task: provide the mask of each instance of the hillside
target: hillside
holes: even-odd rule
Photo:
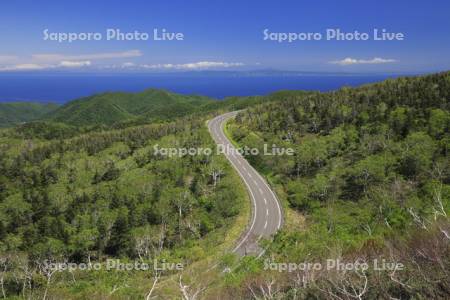
[[[25,102],[11,102],[9,103],[0,103],[0,127],[6,127],[13,126],[20,123],[32,121],[38,119],[51,112],[59,107],[55,104],[48,104]]]
[[[171,122],[138,126],[117,130],[102,129],[68,138],[60,137],[56,140],[46,140],[0,135],[0,252],[1,279],[6,295],[20,298],[20,293],[33,295],[42,291],[43,267],[47,258],[50,262],[103,263],[108,259],[134,260],[152,265],[155,260],[181,264],[187,268],[197,262],[206,264],[232,246],[247,222],[248,201],[242,183],[221,155],[183,156],[171,156],[155,153],[154,146],[173,148],[181,145],[204,148],[215,147],[205,125],[206,118],[186,118]],[[52,299],[93,299],[107,297],[117,284],[121,288],[116,299],[132,298],[139,299],[148,292],[149,276],[153,276],[152,271],[109,272],[105,271],[88,272],[76,270],[73,279],[77,281],[75,290],[73,281],[64,279],[64,273],[56,274],[52,281],[59,283],[49,290]],[[23,280],[14,280],[15,273],[22,275],[21,268],[29,265],[40,267],[32,270],[33,284],[22,289]],[[178,294],[176,286],[171,288],[174,300]],[[168,270],[162,276],[169,276],[174,273]],[[37,122],[41,127],[47,124]]]
[[[238,299],[250,297],[249,289],[256,291],[262,282],[271,282],[280,291],[276,298],[283,299],[295,293],[298,298],[321,298],[331,294],[337,299],[363,298],[374,299],[406,299],[413,298],[448,299],[450,292],[449,278],[447,271],[450,266],[449,220],[450,208],[450,72],[418,77],[400,78],[355,88],[343,88],[335,92],[306,94],[295,91],[281,92],[270,96],[279,100],[248,108],[228,125],[228,131],[239,145],[261,150],[264,144],[295,149],[295,156],[247,156],[248,160],[270,179],[286,208],[286,227],[270,246],[267,255],[271,262],[321,262],[340,259],[343,263],[366,262],[372,267],[374,260],[401,263],[405,268],[397,273],[370,268],[366,271],[341,273],[333,270],[286,272],[268,272],[261,263],[259,271],[242,275],[241,295],[237,296],[234,288],[231,294]],[[307,280],[299,283],[301,290],[295,283],[299,277]]]
[[[154,298],[175,299],[180,295],[179,289],[188,286],[206,299],[446,299],[450,296],[450,220],[450,100],[450,72],[425,76],[400,78],[354,88],[344,88],[331,92],[280,91],[267,96],[235,97],[216,102],[202,97],[178,95],[163,91],[149,90],[139,94],[109,93],[72,101],[45,117],[52,122],[32,122],[0,132],[0,261],[3,265],[5,295],[13,297],[40,295],[48,291],[49,299],[106,299],[143,298],[155,285]],[[221,154],[171,156],[155,153],[155,148],[213,148],[214,144],[205,125],[207,120],[225,111],[243,109],[236,118],[227,124],[226,133],[238,145],[259,149],[258,154],[245,157],[267,180],[283,205],[284,225],[272,241],[261,239],[260,244],[268,248],[260,259],[250,256],[239,258],[227,252],[238,238],[251,216],[250,207],[243,184],[232,167]],[[43,267],[44,261],[105,264],[108,259],[152,263],[154,258],[171,263],[181,262],[186,268],[183,272],[154,270],[121,272],[91,271],[58,272],[51,278]],[[352,264],[366,262],[371,266],[368,270],[300,269],[305,262],[325,266],[329,260]],[[265,156],[263,146],[293,148],[295,156]],[[403,264],[404,270],[373,269],[374,260]],[[117,123],[133,124],[135,120],[153,123],[120,127]],[[300,268],[293,271],[281,270],[282,264]],[[78,128],[78,125],[104,125]]]
[[[63,123],[71,125],[84,126],[101,124],[110,125],[116,123],[141,119],[154,121],[171,119],[189,114],[201,109],[202,106],[215,101],[207,97],[180,95],[162,90],[150,89],[140,93],[106,93],[92,96],[72,101],[64,105],[52,113],[46,116],[45,120]]]

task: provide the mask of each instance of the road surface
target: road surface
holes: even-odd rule
[[[249,254],[261,256],[263,250],[257,243],[263,238],[269,238],[281,228],[283,219],[280,205],[274,193],[266,182],[258,172],[236,151],[230,150],[223,153],[238,173],[244,182],[249,193],[252,203],[252,219],[243,235],[232,252],[242,256]],[[230,142],[224,133],[224,126],[227,120],[236,116],[237,112],[231,112],[216,117],[208,122],[208,127],[211,134],[216,143],[224,149],[232,149],[236,150],[232,143]]]

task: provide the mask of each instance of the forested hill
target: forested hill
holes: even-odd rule
[[[42,117],[50,112],[55,110],[58,106],[55,104],[45,104],[26,102],[13,102],[9,103],[0,103],[0,127],[6,127],[11,126],[25,122],[33,121]]]
[[[253,106],[242,112],[228,126],[228,131],[238,145],[261,149],[264,144],[295,149],[295,156],[248,156],[248,160],[269,178],[286,206],[286,226],[266,253],[273,261],[290,262],[320,262],[327,259],[338,259],[352,262],[386,258],[403,264],[406,268],[393,279],[392,273],[370,269],[363,275],[349,272],[336,280],[332,271],[327,272],[282,274],[263,270],[256,275],[251,273],[243,282],[241,298],[245,298],[248,289],[257,290],[260,282],[278,277],[272,284],[281,290],[280,299],[296,294],[298,298],[324,298],[323,290],[342,299],[385,299],[389,298],[404,299],[418,298],[450,299],[450,277],[447,271],[450,267],[450,240],[448,234],[450,227],[450,72],[425,76],[394,79],[357,88],[343,88],[335,92],[306,94],[294,91],[279,92],[270,97],[280,100]],[[316,277],[314,285],[299,291],[294,283],[303,276]],[[364,290],[364,298],[347,292],[354,289],[355,277],[364,279],[356,283],[360,287],[366,282],[368,288]]]
[[[450,299],[450,158],[450,72],[427,76],[393,79],[379,83],[325,93],[297,91],[282,91],[263,97],[234,97],[220,102],[197,96],[184,96],[158,90],[148,90],[138,94],[108,93],[73,101],[46,115],[43,122],[30,122],[12,129],[0,130],[0,277],[6,299],[31,298],[64,299],[137,299],[149,294],[153,282],[157,283],[156,294],[172,299],[179,298],[178,288],[208,289],[206,299],[269,299],[265,290],[272,289],[271,299],[321,299],[332,297],[338,299]],[[241,260],[222,254],[235,243],[250,218],[250,202],[236,173],[221,154],[168,156],[155,152],[155,148],[215,148],[204,122],[215,113],[246,108],[227,127],[227,132],[238,145],[258,148],[261,155],[246,157],[268,180],[283,205],[285,225],[272,242],[263,241],[268,248],[261,259],[246,257]],[[44,262],[104,263],[109,259],[145,262],[153,261],[182,262],[187,268],[181,275],[165,271],[158,283],[156,272],[129,271],[125,273],[117,272],[76,270],[47,275]],[[363,272],[323,270],[284,272],[266,268],[267,261],[294,264],[340,259],[344,262],[369,261],[375,258],[404,264],[405,270],[384,272],[372,269]],[[295,149],[294,156],[264,156],[263,144]],[[220,273],[210,276],[208,263],[217,261],[221,267],[214,269]],[[231,272],[222,272],[225,265]]]
[[[219,154],[171,156],[158,153],[155,148],[188,148],[213,149],[214,145],[205,125],[206,116],[200,118],[186,117],[170,122],[150,124],[112,130],[105,128],[82,133],[61,134],[56,140],[34,135],[21,136],[12,133],[16,130],[25,130],[26,126],[0,131],[0,296],[3,285],[5,298],[42,299],[45,288],[43,272],[45,261],[106,264],[108,258],[150,264],[155,260],[178,263],[188,266],[201,261],[205,263],[232,247],[247,223],[248,203],[243,185],[224,157]],[[49,299],[139,299],[148,293],[147,285],[153,270],[109,271],[105,269],[97,272],[77,270],[68,281],[65,272],[56,272],[49,290]],[[36,131],[63,131],[72,129],[60,128],[58,123],[34,123]],[[111,292],[117,284],[121,286],[118,296],[111,298]],[[171,287],[171,299],[177,299],[178,289]],[[159,294],[166,294],[168,290],[161,290]],[[15,280],[16,273],[22,279]]]
[[[142,119],[153,121],[171,119],[189,114],[214,101],[208,97],[181,95],[162,90],[153,89],[149,89],[139,93],[125,93],[121,92],[100,94],[72,101],[64,105],[46,117],[45,120],[80,126],[85,126],[102,124],[109,125],[121,122]]]

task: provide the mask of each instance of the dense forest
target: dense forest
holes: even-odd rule
[[[59,105],[53,104],[46,104],[27,102],[12,102],[8,103],[0,103],[0,128],[4,127],[8,127],[23,123],[32,121],[43,118],[43,117],[57,109]]]
[[[241,208],[246,206],[245,193],[238,178],[222,157],[217,155],[169,157],[155,153],[154,147],[215,147],[204,125],[205,119],[184,119],[176,122],[140,126],[117,130],[95,131],[64,139],[24,139],[14,130],[4,131],[0,139],[0,215],[1,287],[4,295],[21,295],[26,298],[42,297],[42,292],[50,287],[43,266],[46,261],[83,263],[102,262],[109,258],[117,258],[126,260],[151,261],[156,258],[188,265],[213,254],[226,240],[222,236],[234,224]],[[79,298],[94,291],[107,294],[113,289],[114,275],[105,274],[106,278],[99,278],[95,281],[82,280],[75,289],[80,293]],[[129,288],[122,292],[144,296],[146,285],[138,287],[128,282]],[[62,297],[72,283],[51,279],[61,283],[56,294]]]
[[[167,92],[169,91],[154,89],[149,89],[139,93],[127,93],[113,92],[100,94],[71,101],[44,117],[45,120],[77,126],[85,126],[102,124],[109,125],[120,122],[141,120],[147,123],[151,121],[162,121],[191,114],[203,106],[213,102],[214,100],[206,97],[198,96],[188,96]]]
[[[23,299],[254,299],[448,299],[450,295],[450,221],[450,72],[424,76],[392,79],[380,83],[323,93],[311,91],[281,91],[267,96],[233,97],[218,102],[202,96],[183,96],[164,91],[150,90],[135,94],[107,93],[76,100],[0,131],[0,298]],[[242,182],[222,154],[166,156],[155,152],[155,148],[216,148],[206,126],[207,120],[218,114],[233,110],[243,110],[227,125],[226,132],[236,145],[260,149],[260,154],[245,157],[267,179],[283,205],[285,227],[271,240],[260,241],[266,250],[262,257],[237,257],[229,253],[250,220],[250,202]],[[48,263],[105,264],[112,258],[129,263],[165,262],[184,265],[183,271],[90,270],[68,270],[54,272],[45,267]],[[276,264],[325,263],[328,259],[369,264],[376,259],[390,263],[388,270],[358,270],[275,269]],[[294,156],[264,156],[263,145],[294,148]]]
[[[262,149],[264,144],[295,148],[295,156],[247,156],[248,160],[267,176],[285,202],[287,214],[287,225],[270,246],[267,255],[271,262],[319,262],[331,258],[346,261],[370,261],[376,258],[403,263],[405,271],[376,271],[339,273],[298,271],[293,273],[267,272],[260,263],[254,271],[241,275],[246,279],[233,283],[242,288],[239,297],[257,297],[264,298],[270,287],[273,298],[307,298],[326,297],[335,299],[382,298],[386,299],[429,298],[449,299],[450,290],[448,270],[450,266],[450,225],[448,217],[450,213],[450,72],[421,77],[399,78],[357,88],[345,88],[329,93],[308,93],[292,91],[284,91],[269,96],[280,100],[252,107],[240,113],[228,127],[231,136],[239,145]]]

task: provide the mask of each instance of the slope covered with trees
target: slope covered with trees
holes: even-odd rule
[[[357,260],[371,262],[375,258],[404,263],[405,270],[376,271],[372,268],[365,272],[331,272],[323,271],[267,272],[260,261],[252,272],[244,272],[242,281],[233,282],[242,288],[240,296],[251,297],[266,294],[270,284],[273,293],[276,286],[278,297],[323,297],[347,299],[362,297],[374,298],[448,298],[450,294],[448,270],[450,266],[450,225],[448,217],[450,213],[450,72],[421,77],[401,78],[353,89],[343,88],[335,92],[307,94],[287,91],[272,95],[277,101],[251,107],[240,114],[228,129],[235,141],[242,146],[254,147],[263,152],[262,144],[295,149],[295,156],[247,156],[248,160],[268,177],[285,203],[287,214],[287,225],[270,246],[267,255],[271,262],[322,262],[327,259],[338,259],[349,262]]]
[[[54,112],[46,116],[45,120],[77,126],[85,126],[102,124],[109,125],[122,122],[142,119],[146,121],[154,121],[172,119],[189,114],[201,109],[202,106],[215,101],[209,98],[200,96],[186,96],[168,92],[163,90],[150,89],[140,93],[124,93],[120,92],[100,94],[72,101],[64,105]]]
[[[95,295],[105,297],[118,286],[124,289],[117,295],[133,295],[137,298],[148,292],[147,287],[151,282],[146,276],[153,276],[152,270],[145,272],[73,272],[75,284],[62,273],[58,273],[47,282],[49,271],[44,268],[45,262],[104,263],[108,259],[153,263],[153,258],[186,266],[215,254],[228,239],[224,237],[246,204],[245,193],[239,180],[223,157],[214,154],[197,156],[187,155],[169,157],[156,152],[154,148],[211,148],[215,147],[204,124],[205,119],[191,118],[163,124],[146,125],[117,130],[94,131],[64,139],[25,139],[10,130],[4,131],[0,138],[0,283],[5,295],[42,298],[45,290],[58,299],[73,297],[86,298]],[[233,240],[239,235],[230,235]],[[233,246],[231,240],[227,247]]]
[[[71,102],[35,122],[0,130],[0,297],[39,299],[79,299],[170,298],[202,296],[208,299],[375,299],[448,298],[450,294],[448,270],[450,266],[450,159],[450,72],[419,77],[401,78],[355,88],[345,88],[329,93],[284,91],[261,97],[234,97],[218,102],[195,96],[183,96],[156,90],[135,94],[115,93],[98,95]],[[246,158],[268,179],[284,205],[285,225],[272,242],[262,241],[267,250],[262,258],[248,257],[238,259],[230,254],[216,256],[232,246],[245,226],[249,203],[241,182],[222,155],[185,155],[169,157],[155,153],[155,148],[215,148],[204,123],[214,114],[245,108],[226,128],[236,144],[259,149],[263,155],[263,145],[294,148],[295,156],[277,156],[251,155]],[[120,259],[125,262],[152,262],[152,258],[171,263],[182,262],[186,268],[183,272],[99,271],[68,271],[52,273],[45,266],[45,262],[104,263],[109,259]],[[328,259],[371,264],[368,270],[337,270],[300,268],[301,263],[319,263],[326,266]],[[391,269],[375,270],[372,263],[376,259],[390,263]],[[293,270],[281,269],[278,263],[296,265]],[[402,269],[391,266],[398,263],[405,265]]]
[[[9,103],[0,103],[0,127],[8,127],[25,122],[33,121],[41,118],[47,114],[57,109],[58,105],[54,104],[46,104],[27,102],[11,102]]]

